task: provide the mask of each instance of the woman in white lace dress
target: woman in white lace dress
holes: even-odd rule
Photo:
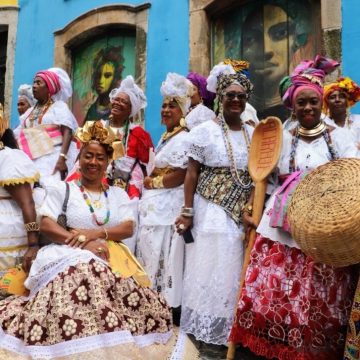
[[[28,297],[12,296],[0,302],[0,359],[108,359],[166,359],[171,357],[175,340],[172,330],[171,314],[164,299],[147,286],[146,276],[136,261],[121,243],[122,239],[129,237],[133,232],[134,218],[128,206],[130,200],[124,190],[117,187],[106,187],[102,185],[102,178],[112,154],[112,148],[108,145],[116,136],[111,130],[103,127],[101,122],[89,123],[76,135],[83,143],[79,159],[81,174],[80,180],[69,184],[67,207],[67,230],[56,222],[66,201],[67,185],[63,183],[48,187],[48,194],[41,209],[41,231],[54,243],[42,248],[38,253],[25,284],[30,292]]]
[[[24,151],[33,161],[41,176],[41,181],[51,177],[57,179],[65,179],[67,172],[72,169],[78,152],[75,143],[71,141],[73,133],[77,127],[77,121],[65,102],[72,94],[71,82],[69,76],[63,69],[57,68],[51,68],[47,70],[39,71],[35,76],[33,84],[33,96],[37,100],[36,104],[27,110],[20,118],[20,124],[15,132],[20,149]]]
[[[252,188],[252,182],[247,170],[249,144],[251,140],[253,128],[240,120],[240,116],[245,108],[246,101],[252,90],[252,85],[246,76],[247,62],[233,62],[215,66],[208,79],[208,87],[217,93],[220,104],[220,111],[217,119],[200,124],[190,132],[189,164],[185,181],[185,205],[176,223],[178,231],[182,233],[190,228],[195,242],[186,245],[186,257],[181,322],[181,328],[184,332],[193,334],[197,339],[209,343],[221,345],[226,344],[232,323],[243,259],[243,241],[244,229],[242,223],[242,206],[248,201]]]
[[[181,305],[184,253],[184,240],[176,231],[174,223],[184,201],[183,186],[187,164],[187,145],[188,131],[183,123],[184,117],[190,107],[190,96],[192,89],[191,83],[184,77],[170,72],[161,88],[161,92],[164,97],[161,113],[162,122],[166,127],[166,131],[162,136],[155,152],[155,167],[150,176],[145,178],[143,196],[140,202],[139,211],[140,217],[137,249],[139,258],[150,277],[153,288],[162,293],[171,307],[176,308]]]

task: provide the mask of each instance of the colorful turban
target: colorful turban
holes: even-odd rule
[[[72,90],[71,81],[67,73],[63,69],[59,68],[50,68],[47,70],[43,70],[38,72],[35,76],[39,77],[44,80],[48,88],[50,95],[54,101],[66,101],[72,94]]]
[[[121,93],[126,93],[129,97],[131,104],[131,110],[130,117],[132,118],[139,113],[139,111],[147,106],[147,102],[146,97],[142,89],[135,83],[134,79],[130,74],[126,78],[121,81],[120,87],[114,89],[110,92],[109,97],[111,102],[113,102],[116,96]]]
[[[322,100],[323,94],[323,83],[325,76],[335,70],[340,64],[336,61],[317,55],[314,60],[307,60],[303,61],[296,67],[291,75],[282,79],[279,85],[279,89],[284,105],[291,109],[293,108],[294,100],[300,91],[306,89],[311,89],[317,92]]]
[[[162,84],[160,90],[162,96],[166,99],[172,99],[176,101],[180,108],[184,117],[186,116],[189,110],[191,103],[191,97],[193,94],[193,87],[191,82],[183,76],[176,73],[168,73],[165,80]]]
[[[215,97],[215,94],[207,90],[207,82],[205,77],[195,72],[191,72],[187,75],[187,79],[191,81],[199,90],[199,92],[205,106],[212,108]]]
[[[347,77],[341,77],[335,82],[324,86],[324,112],[327,113],[328,105],[327,101],[332,92],[336,91],[340,91],[345,93],[347,98],[347,107],[351,107],[360,100],[360,88],[351,78]]]

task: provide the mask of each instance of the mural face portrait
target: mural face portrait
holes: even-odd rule
[[[98,38],[74,50],[73,59],[73,85],[74,91],[72,101],[72,110],[79,124],[83,124],[85,120],[107,120],[111,113],[111,106],[109,94],[112,89],[119,86],[122,78],[128,75],[135,75],[135,31],[119,30],[119,35],[106,35]]]
[[[254,85],[254,92],[248,101],[256,108],[260,119],[269,115],[279,116],[284,121],[289,114],[282,104],[278,89],[279,83],[282,78],[290,73],[301,60],[313,57],[318,50],[317,33],[313,29],[313,18],[317,16],[312,14],[312,8],[308,1],[288,0],[255,0],[230,11],[214,22],[213,51],[214,63],[219,62],[228,57],[250,61],[250,78]]]

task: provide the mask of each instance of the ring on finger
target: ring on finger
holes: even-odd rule
[[[88,238],[84,235],[82,234],[78,236],[77,241],[81,243],[84,243],[87,239]]]
[[[185,225],[181,223],[179,226],[180,231],[181,230],[184,230],[185,229]]]
[[[101,254],[102,252],[103,254],[104,250],[102,247],[98,247],[97,250],[97,252]]]

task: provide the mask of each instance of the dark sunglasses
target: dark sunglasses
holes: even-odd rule
[[[225,96],[230,100],[235,100],[233,99],[238,98],[240,100],[245,100],[247,99],[247,95],[246,93],[234,92],[228,92],[224,94],[226,95]]]

